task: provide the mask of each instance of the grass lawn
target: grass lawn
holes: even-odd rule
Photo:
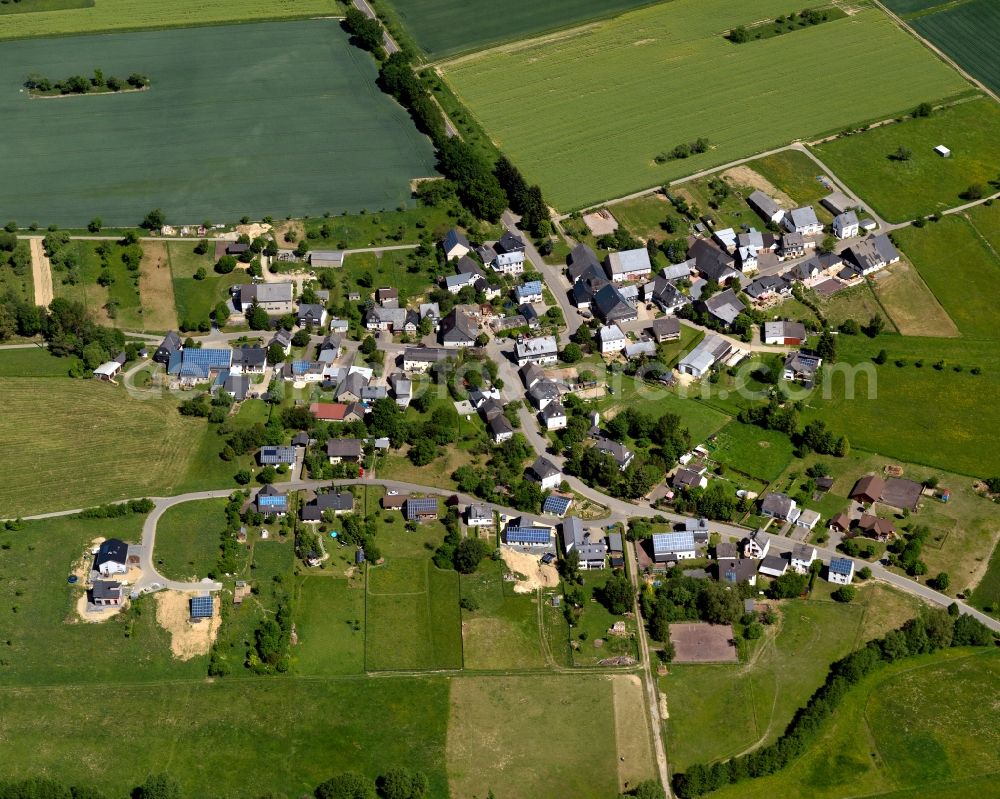
[[[821,168],[804,153],[792,150],[778,153],[750,162],[747,166],[759,174],[798,205],[813,204],[817,214],[829,213],[819,204],[820,200],[831,192],[817,178],[822,172]]]
[[[432,0],[385,0],[376,4],[378,10],[396,19],[422,50],[434,59],[460,52],[475,50],[504,41],[513,41],[560,28],[566,28],[595,19],[611,16],[646,4],[649,0],[548,0],[543,3],[530,3],[525,0],[513,0],[500,6],[487,0],[471,0],[461,3]]]
[[[894,326],[902,335],[952,337],[960,335],[959,330],[918,273],[909,263],[901,261],[880,272],[874,284],[875,295],[891,319]]]
[[[995,615],[1000,614],[1000,546],[997,546],[994,550],[989,562],[987,571],[969,598],[970,603],[981,610]]]
[[[331,298],[344,300],[348,291],[359,291],[363,296],[372,294],[374,289],[385,286],[392,286],[399,290],[401,307],[413,300],[427,293],[437,278],[428,272],[428,266],[437,266],[433,259],[420,259],[411,251],[389,251],[378,255],[374,253],[358,253],[349,255],[344,261],[344,266],[339,272],[341,279],[341,286],[339,294]],[[366,288],[359,283],[359,279],[368,282],[369,278],[373,288]]]
[[[170,222],[186,223],[291,214],[296,216],[408,205],[411,179],[435,174],[430,141],[418,134],[401,107],[373,86],[377,70],[369,54],[351,46],[335,18],[288,22],[169,30],[3,43],[0,47],[0,74],[7,76],[0,114],[12,120],[0,147],[0,156],[14,164],[0,192],[0,216],[80,227],[97,214],[108,226],[136,224],[148,208],[161,207]],[[108,74],[126,75],[139,70],[152,78],[149,92],[28,101],[18,89],[29,71],[55,76],[92,71],[96,63]],[[23,20],[37,15],[19,15],[4,21]],[[286,145],[275,149],[276,136]]]
[[[799,799],[834,799],[847,795],[884,796],[899,799],[993,795],[996,784],[996,747],[999,742],[992,705],[981,698],[993,695],[1000,670],[1000,659],[995,651],[956,650],[903,660],[875,672],[850,691],[809,749],[786,769],[769,777],[740,783],[712,794],[719,799],[760,799],[777,796]]]
[[[5,515],[33,514],[152,494],[165,495],[175,489],[197,457],[200,443],[207,440],[205,422],[180,416],[173,399],[131,399],[123,389],[98,381],[45,378],[3,378],[0,382],[0,405],[5,409],[0,419],[0,437],[12,451],[32,452],[32,467],[9,470],[0,492],[0,505]],[[227,479],[213,487],[231,484],[236,464],[224,464]],[[72,413],[54,413],[53,408],[72,409]]]
[[[672,207],[663,194],[656,193],[608,206],[609,210],[620,225],[636,236],[645,240],[654,239],[660,242],[668,236],[661,226],[667,217],[673,213]]]
[[[855,15],[789,34],[734,47],[722,34],[735,26],[789,12],[779,0],[758,0],[752,11],[726,0],[674,0],[557,37],[520,42],[461,58],[442,66],[446,79],[500,146],[520,166],[528,181],[540,183],[549,203],[563,212],[649,187],[744,156],[849,125],[906,112],[923,100],[952,97],[967,90],[969,85],[875,7],[862,8]],[[774,102],[773,80],[745,81],[745,75],[764,75],[776,70],[806,85],[824,85],[798,108],[801,113],[759,116],[759,108]],[[657,165],[656,156],[703,136],[711,143],[706,153]],[[855,87],[877,72],[878,83],[860,94]],[[835,83],[829,81],[829,63],[844,64]],[[720,124],[718,108],[727,108],[726,121]],[[609,142],[614,142],[614,157],[609,157]]]
[[[359,674],[364,670],[365,642],[364,620],[365,614],[365,597],[363,579],[309,575],[299,578],[295,617],[299,643],[294,650],[297,673],[308,675]]]
[[[220,275],[214,271],[213,254],[211,250],[202,256],[192,251],[196,243],[186,241],[166,242],[167,253],[172,279],[172,288],[176,306],[176,318],[188,328],[194,328],[201,320],[208,320],[216,304],[229,298],[229,286],[248,280],[245,270],[237,269],[227,275]],[[204,268],[208,274],[204,279],[196,280],[194,276],[200,268]]]
[[[474,574],[460,576],[461,597],[470,597],[477,603],[478,609],[474,611],[462,610],[464,665],[466,669],[511,669],[542,668],[546,666],[539,636],[539,616],[536,597],[514,594],[510,583],[505,583],[502,578],[503,569],[499,561],[484,560]]]
[[[707,406],[693,398],[683,398],[674,393],[660,388],[650,389],[656,393],[649,396],[641,396],[635,399],[636,405],[645,412],[654,416],[660,416],[666,413],[671,413],[680,416],[683,426],[687,427],[694,443],[703,441],[726,425],[730,420],[731,416]],[[623,407],[634,398],[634,389],[608,399],[605,403],[608,407]],[[623,388],[628,388],[636,381],[623,376],[622,382]],[[601,407],[602,414],[606,412],[606,407]]]
[[[997,367],[994,342],[955,339],[937,339],[882,335],[876,338],[841,336],[838,345],[839,362],[850,364],[868,363],[881,349],[886,349],[889,359],[885,365],[874,367],[877,382],[870,384],[863,372],[854,381],[854,399],[848,397],[843,376],[833,378],[808,400],[801,419],[822,418],[836,434],[847,434],[853,446],[907,461],[962,474],[985,476],[1000,472],[1000,439],[997,434],[1000,412],[989,399],[1000,389],[1000,371]],[[934,403],[914,403],[914,397],[934,397]],[[972,367],[982,368],[981,375],[971,374]],[[941,371],[932,367],[943,360]],[[899,367],[894,364],[898,358],[904,365]]]
[[[1000,300],[1000,259],[984,238],[978,235],[966,219],[950,216],[923,228],[904,228],[895,234],[901,250],[910,260],[965,336],[973,338],[994,339],[999,335],[993,320],[993,309]]]
[[[710,181],[717,178],[719,174],[688,181],[671,188],[671,193],[680,197],[693,206],[697,206],[704,215],[711,216],[715,221],[717,229],[731,227],[740,231],[743,225],[751,225],[761,229],[762,225],[758,216],[743,199],[753,191],[746,184],[744,171],[739,168],[722,173],[724,180],[730,187],[730,193],[719,201],[717,209],[709,206],[713,196],[709,188]]]
[[[629,655],[638,661],[639,655],[635,632],[635,623],[633,619],[613,615],[597,598],[597,593],[607,582],[611,575],[611,570],[580,571],[585,601],[582,613],[576,624],[568,629],[572,650],[572,661],[575,666],[594,666],[604,659]],[[608,631],[617,621],[624,621],[630,634],[626,637],[609,636]],[[566,628],[564,623],[564,636]]]
[[[997,164],[1000,159],[1000,143],[994,133],[1000,123],[1000,107],[991,99],[980,97],[933,113],[930,117],[907,120],[817,145],[814,149],[817,155],[855,192],[870,203],[878,213],[889,221],[898,222],[929,214],[962,204],[964,200],[958,196],[972,183],[984,184],[997,177]],[[901,146],[909,149],[913,155],[906,161],[896,161],[889,158]],[[952,156],[944,159],[932,150],[938,144],[944,144],[952,150]]]
[[[968,0],[962,3],[933,2],[932,6],[940,6],[940,10],[909,20],[909,24],[920,34],[942,50],[963,69],[982,82],[995,93],[1000,92],[1000,66],[988,42],[1000,39],[1000,7],[990,0]]]
[[[896,626],[913,613],[912,608],[901,612],[892,601],[888,611],[882,607],[895,592],[877,585],[863,586],[860,597],[848,606],[825,599],[784,601],[779,606],[781,620],[776,628],[765,628],[765,637],[756,644],[747,663],[724,665],[673,664],[660,686],[667,694],[669,717],[667,724],[668,755],[673,769],[682,770],[692,763],[728,757],[778,737],[799,707],[824,680],[830,663],[885,630],[866,620],[869,615],[891,619],[890,626]]]
[[[248,796],[268,792],[289,797],[310,794],[318,783],[344,771],[357,771],[373,779],[392,765],[421,770],[429,779],[429,796],[447,796],[445,760],[449,687],[444,679],[330,680],[284,676],[146,685],[116,684],[115,691],[126,711],[111,712],[78,686],[3,690],[7,776],[20,778],[45,774],[70,782],[99,785],[103,792],[122,797],[151,773],[167,771],[180,783],[183,796]],[[106,768],[124,741],[128,742],[129,758],[112,772]],[[231,731],[236,723],[247,745],[229,745],[223,731]]]
[[[167,578],[185,581],[195,582],[208,576],[217,564],[220,552],[220,536],[225,527],[225,498],[184,503],[168,509],[158,521],[154,557],[157,570]]]
[[[378,671],[402,669],[458,669],[462,667],[462,647],[458,573],[439,570],[426,558],[389,557],[385,565],[368,567],[365,670]]]
[[[551,676],[519,677],[464,677],[451,680],[451,704],[447,746],[449,782],[452,797],[484,796],[491,788],[497,796],[571,796],[577,799],[606,799],[618,792],[615,716],[611,678],[597,675]]]
[[[51,355],[46,348],[39,347],[32,348],[0,350],[0,378],[27,378],[50,377],[65,377],[73,363],[73,359],[62,358]]]
[[[775,479],[786,469],[792,458],[792,445],[787,435],[775,431],[771,431],[733,421],[716,434],[712,456],[716,460],[732,468],[768,482]]]
[[[200,3],[194,0],[61,0],[23,0],[16,6],[4,5],[0,13],[15,11],[48,12],[44,13],[18,13],[6,19],[0,33],[0,38],[7,39],[85,33],[85,32],[210,25],[247,20],[318,16],[337,13],[342,7],[333,0],[227,0],[211,4]]]

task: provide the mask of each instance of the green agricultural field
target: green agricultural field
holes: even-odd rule
[[[0,44],[0,75],[4,75],[0,114],[11,121],[0,144],[0,157],[11,165],[0,193],[0,216],[78,228],[97,215],[109,226],[137,224],[148,208],[160,207],[172,223],[252,218],[397,207],[410,201],[410,179],[435,174],[431,144],[417,133],[401,107],[374,87],[376,68],[369,54],[350,46],[336,19],[289,22],[12,42]],[[140,71],[152,79],[148,92],[29,100],[19,88],[26,75],[35,72],[56,78],[97,68],[118,76]]]
[[[1000,472],[1000,441],[995,431],[1000,428],[1000,412],[990,398],[1000,391],[1000,373],[995,354],[995,342],[883,335],[873,340],[863,337],[841,337],[838,348],[839,361],[848,364],[867,364],[882,348],[888,352],[888,363],[874,367],[877,382],[870,389],[865,367],[853,381],[845,381],[841,374],[833,379],[828,399],[822,398],[827,388],[808,400],[802,421],[821,417],[836,434],[847,434],[853,446],[909,462],[980,477]],[[917,397],[934,397],[934,403],[914,402]],[[850,398],[844,386],[853,382],[854,398]],[[982,369],[980,375],[972,374],[973,367]],[[943,360],[942,370],[932,367]],[[894,365],[898,358],[904,366]]]
[[[418,47],[435,59],[461,52],[476,50],[504,41],[514,41],[542,33],[613,15],[647,4],[652,0],[548,0],[543,3],[532,3],[527,0],[513,0],[500,4],[484,0],[444,0],[381,0],[374,4],[379,11],[398,21],[414,39]]]
[[[390,557],[385,565],[369,567],[366,603],[367,624],[365,666],[370,671],[406,669],[458,669],[462,667],[462,647],[458,573],[439,570],[426,558]]]
[[[1000,257],[965,219],[957,216],[948,216],[935,224],[931,223],[923,228],[905,227],[894,234],[901,250],[912,263],[924,281],[964,335],[975,339],[995,339],[1000,335],[995,322],[995,309],[1000,301]]]
[[[0,28],[0,38],[7,39],[151,28],[187,27],[199,25],[216,25],[229,22],[333,15],[341,10],[342,6],[333,0],[225,0],[213,3],[204,3],[197,0],[21,0],[14,9],[9,5],[0,6],[0,13],[12,13]]]
[[[111,796],[124,796],[150,773],[169,772],[181,785],[182,796],[256,796],[265,791],[280,796],[310,795],[318,783],[344,771],[357,771],[372,779],[392,766],[407,766],[428,776],[430,796],[447,796],[445,760],[449,687],[444,679],[328,680],[287,676],[258,679],[193,680],[163,684],[129,684],[115,679],[113,688],[124,709],[113,712],[94,700],[94,692],[75,685],[0,690],[4,702],[5,756],[4,777],[48,776],[95,786]],[[130,754],[117,769],[106,768],[120,753],[124,741]],[[107,648],[131,667],[135,666],[120,655],[124,639]],[[94,635],[90,626],[79,632]]]
[[[546,664],[541,647],[537,601],[535,596],[514,595],[511,583],[505,583],[502,578],[503,569],[499,561],[483,561],[475,573],[461,576],[461,597],[473,599],[478,606],[475,611],[462,610],[464,665],[466,669],[543,668]]]
[[[992,704],[981,699],[993,695],[1000,672],[1000,659],[995,651],[949,650],[934,655],[905,659],[875,672],[848,692],[832,719],[824,725],[809,749],[788,768],[770,777],[742,782],[712,794],[713,799],[764,799],[778,796],[789,799],[837,799],[846,795],[920,799],[995,795],[998,776],[995,752],[999,741]]]
[[[856,193],[871,204],[877,212],[889,221],[898,222],[941,211],[964,203],[961,194],[972,184],[980,184],[989,192],[988,181],[998,178],[1000,146],[996,131],[1000,125],[1000,106],[987,97],[979,97],[935,112],[928,118],[913,118],[814,146],[815,153]],[[951,158],[942,158],[932,149],[942,143],[952,150]],[[890,159],[902,146],[912,153],[908,161]]]
[[[781,0],[762,0],[750,11],[726,0],[675,0],[557,37],[513,44],[443,64],[445,77],[499,145],[519,164],[528,180],[540,182],[550,204],[565,211],[652,186],[759,151],[863,121],[902,113],[924,100],[949,97],[966,91],[969,85],[875,7],[864,8],[851,17],[761,41],[736,46],[722,37],[725,31],[740,24],[789,12]],[[776,82],[765,78],[747,81],[746,75],[794,74],[798,83],[825,87],[794,114],[760,114],[760,109],[774,102]],[[709,152],[656,165],[657,155],[701,137],[710,139]],[[840,64],[837,82],[829,81],[830,63]]]
[[[122,389],[97,381],[45,378],[3,378],[0,382],[0,438],[11,451],[32,452],[33,468],[9,470],[0,490],[0,516],[26,515],[77,507],[126,498],[169,493],[185,477],[201,441],[207,438],[205,422],[182,417],[177,411],[175,400],[132,399]],[[227,480],[212,487],[224,486],[239,467],[226,463]],[[55,413],[53,409],[72,409]]]
[[[792,445],[787,435],[774,431],[770,431],[733,421],[716,434],[712,456],[715,460],[765,481],[772,481],[785,470],[792,458]]]
[[[365,636],[364,624],[365,598],[363,580],[353,581],[346,578],[310,575],[300,578],[295,615],[299,644],[295,647],[296,669],[297,673],[313,675],[358,674],[364,670]]]
[[[1000,203],[993,203],[988,206],[984,204],[970,209],[962,214],[970,221],[978,234],[984,239],[1000,262]]]
[[[497,796],[547,797],[552,796],[571,796],[575,799],[607,799],[619,791],[615,709],[612,680],[631,678],[591,675],[519,677],[465,677],[452,680],[447,752],[451,795],[457,797],[485,796],[491,788]],[[646,728],[640,703],[636,724]]]
[[[1000,91],[1000,67],[993,44],[1000,38],[1000,7],[992,0],[968,0],[958,3],[941,2],[941,9],[907,21],[917,32],[943,51],[963,69],[996,93]]]
[[[220,553],[220,537],[225,525],[225,498],[184,503],[168,509],[159,520],[157,527],[154,560],[157,570],[169,579],[194,582],[207,577],[215,569]]]
[[[851,606],[838,605],[827,598],[780,603],[780,626],[766,629],[765,637],[755,644],[748,662],[731,665],[674,664],[660,685],[667,695],[669,712],[667,727],[668,755],[673,769],[682,770],[692,763],[731,756],[762,743],[773,741],[782,731],[796,710],[823,681],[830,663],[862,643],[898,626],[916,613],[917,602],[901,593],[875,583],[864,587],[860,596]]]
[[[988,568],[980,583],[976,586],[970,597],[970,603],[986,612],[996,615],[1000,614],[1000,546],[996,546],[990,559]]]

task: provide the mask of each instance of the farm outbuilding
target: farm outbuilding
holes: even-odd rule
[[[938,145],[934,147],[934,151],[942,157],[947,158],[951,156],[951,150],[944,145]]]

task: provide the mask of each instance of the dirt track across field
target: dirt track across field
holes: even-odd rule
[[[53,287],[50,261],[46,255],[40,238],[30,238],[29,243],[31,254],[34,289],[35,304],[46,308],[53,300]]]

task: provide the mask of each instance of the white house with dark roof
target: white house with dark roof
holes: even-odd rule
[[[601,437],[595,443],[595,449],[608,454],[614,459],[620,471],[625,471],[631,463],[634,457],[634,453],[619,442],[609,439]]]
[[[768,223],[780,223],[784,215],[784,211],[773,198],[758,189],[751,193],[747,199],[748,203],[755,212]]]
[[[582,520],[574,516],[570,516],[563,520],[561,527],[563,548],[566,555],[573,551],[577,552],[579,559],[579,569],[584,570],[604,569],[608,552],[608,548],[605,538],[599,534],[593,534],[584,527]]]
[[[494,522],[494,513],[492,509],[484,503],[474,503],[466,506],[465,517],[466,526],[473,527],[493,526]]]
[[[528,472],[528,476],[540,484],[542,491],[553,489],[559,486],[563,480],[563,475],[559,467],[545,456],[539,456],[531,466]]]
[[[442,246],[447,260],[451,260],[458,259],[468,254],[471,250],[471,245],[465,234],[456,228],[452,228],[445,236],[442,242]]]
[[[634,305],[629,301],[618,287],[609,283],[601,287],[593,296],[590,304],[596,316],[607,324],[632,321],[638,318],[638,313]]]
[[[757,530],[740,542],[743,556],[747,558],[752,558],[761,559],[767,556],[770,548],[770,538],[763,530]]]
[[[652,269],[649,254],[644,247],[635,249],[609,253],[605,260],[605,269],[610,279],[616,282],[622,282],[639,280],[650,277]]]
[[[566,410],[562,403],[556,401],[547,404],[545,408],[540,411],[539,417],[548,432],[565,428],[568,420]]]
[[[827,578],[830,583],[842,585],[848,585],[852,583],[855,570],[855,564],[853,560],[846,558],[832,558],[829,565]]]
[[[654,561],[658,563],[663,563],[696,558],[697,552],[694,537],[694,533],[687,531],[654,534],[652,538]]]
[[[817,552],[814,546],[806,544],[798,544],[793,547],[790,561],[791,567],[798,573],[803,574],[807,573],[810,569],[812,562],[817,559]]]
[[[848,249],[845,253],[855,266],[855,270],[863,277],[900,260],[900,254],[886,234],[878,234],[867,238]]]

